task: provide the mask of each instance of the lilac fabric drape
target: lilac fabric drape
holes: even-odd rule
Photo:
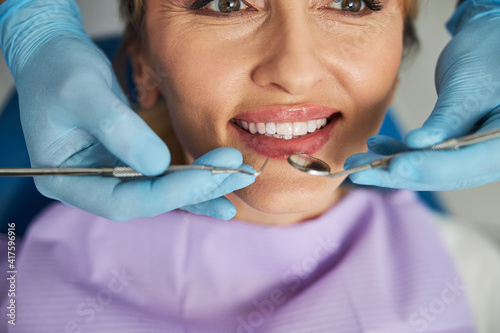
[[[258,332],[397,332],[474,332],[473,321],[468,307],[467,296],[459,277],[434,228],[431,214],[417,200],[413,192],[397,191],[387,195],[365,189],[353,191],[338,204],[317,219],[287,227],[272,227],[237,221],[223,221],[179,211],[122,223],[108,221],[77,209],[57,204],[48,209],[32,226],[24,242],[18,265],[16,326],[9,326],[9,332],[121,332],[251,333]]]

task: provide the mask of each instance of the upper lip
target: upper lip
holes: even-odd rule
[[[339,112],[339,110],[322,105],[303,105],[299,106],[269,106],[245,112],[234,117],[233,119],[237,119],[252,123],[260,123],[273,122],[277,123],[296,122],[302,122],[316,119],[329,118],[335,113]]]

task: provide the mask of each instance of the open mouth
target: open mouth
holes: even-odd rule
[[[283,106],[273,106],[249,111],[240,114],[229,121],[229,126],[241,143],[261,155],[275,159],[286,160],[289,155],[297,153],[303,153],[311,155],[323,148],[330,140],[339,121],[342,117],[342,111],[321,105],[304,105],[295,107]]]
[[[333,116],[331,117],[298,122],[286,122],[282,123],[270,122],[258,122],[260,123],[249,122],[239,119],[231,119],[231,122],[245,131],[256,136],[265,136],[284,140],[288,140],[300,138],[307,136],[327,126]]]

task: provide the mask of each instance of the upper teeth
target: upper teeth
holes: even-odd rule
[[[300,137],[306,135],[324,127],[327,123],[327,118],[321,118],[323,119],[312,120],[301,122],[275,123],[271,122],[267,123],[255,123],[243,121],[244,120],[234,119],[233,122],[250,133],[256,135],[263,135],[270,136],[281,139],[291,139]]]

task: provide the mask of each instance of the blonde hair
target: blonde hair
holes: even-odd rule
[[[132,24],[138,28],[140,28],[140,23],[143,21],[145,12],[145,5],[144,0],[119,0],[119,6],[122,17],[126,20],[128,24]]]

